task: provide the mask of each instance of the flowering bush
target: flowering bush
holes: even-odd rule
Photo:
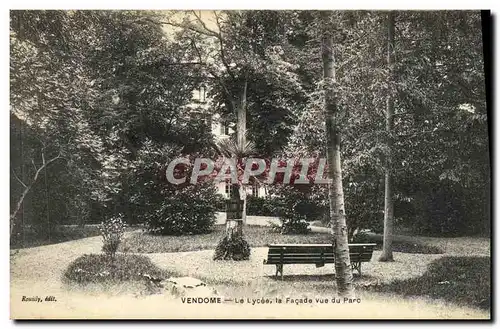
[[[118,213],[118,216],[113,217],[106,221],[101,223],[99,228],[103,238],[103,242],[102,251],[107,255],[113,259],[115,258],[115,255],[123,236],[126,225],[123,219],[123,215]]]

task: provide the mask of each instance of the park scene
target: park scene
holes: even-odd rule
[[[491,319],[491,184],[487,55],[489,13],[477,11],[294,11],[250,10],[246,11],[14,10],[10,12],[10,297],[11,319]]]

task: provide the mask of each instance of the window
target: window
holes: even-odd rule
[[[259,186],[257,184],[253,184],[255,185],[252,185],[252,196],[255,197],[259,197]]]
[[[227,182],[225,184],[225,190],[226,196],[230,198],[231,196],[231,184]]]
[[[227,122],[221,122],[221,135],[229,135],[229,126]]]
[[[212,116],[209,114],[204,114],[202,121],[203,119],[203,121],[209,129],[213,129],[211,128],[212,126]]]
[[[199,101],[203,103],[206,101],[206,90],[205,86],[200,86],[199,91]]]

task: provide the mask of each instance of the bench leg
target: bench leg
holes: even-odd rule
[[[362,276],[361,267],[361,262],[358,262],[356,268],[360,276]]]
[[[361,262],[354,262],[356,263],[352,263],[353,270],[357,270],[360,276],[362,275],[361,268]]]
[[[283,281],[283,264],[276,264],[276,273],[275,275],[277,278],[280,273],[281,273],[281,278]]]

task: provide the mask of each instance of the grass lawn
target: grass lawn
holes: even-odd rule
[[[210,233],[206,234],[182,236],[158,236],[140,232],[133,232],[125,238],[120,247],[120,251],[124,252],[141,253],[154,253],[190,251],[215,249],[217,244],[224,234],[225,225],[216,225],[214,230]],[[269,244],[290,243],[306,244],[311,243],[331,243],[331,237],[329,233],[315,232],[311,232],[308,234],[287,235],[271,232],[269,227],[255,226],[248,225],[244,227],[244,234],[251,247],[262,247]],[[408,241],[404,239],[395,239],[393,243],[393,250],[396,252],[419,253],[424,254],[442,254],[443,250],[439,247],[426,244],[422,244],[415,240]],[[381,249],[382,240],[374,236],[374,239],[366,242],[377,243],[376,249]]]
[[[225,225],[216,225],[214,230],[210,233],[206,234],[182,236],[157,236],[139,232],[134,232],[124,239],[120,247],[120,251],[139,253],[152,253],[175,252],[203,250],[215,249],[218,243],[224,234]],[[251,247],[258,247],[273,243],[328,243],[332,240],[328,234],[320,233],[311,233],[304,235],[285,235],[271,232],[269,227],[253,226],[249,225],[243,228],[244,234]]]
[[[491,301],[490,290],[490,265],[491,259],[488,257],[455,257],[443,257],[433,261],[428,267],[427,271],[422,276],[401,280],[396,279],[388,283],[372,287],[374,291],[383,292],[392,292],[406,297],[411,296],[422,296],[429,297],[433,299],[441,299],[461,305],[468,306],[473,306],[489,310]]]
[[[101,234],[98,225],[87,225],[83,227],[76,225],[62,225],[54,227],[56,228],[50,233],[50,239],[48,235],[43,236],[39,235],[32,231],[27,230],[24,234],[24,238],[22,235],[17,239],[11,241],[10,246],[11,249],[16,249],[29,248],[59,243],[69,241],[98,236]],[[137,230],[137,227],[127,227],[127,231]]]

